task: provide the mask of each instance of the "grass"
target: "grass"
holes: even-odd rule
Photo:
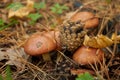
[[[12,76],[11,72],[12,74],[10,66],[8,65],[7,64],[5,72],[5,76],[4,78],[1,74],[0,76],[0,80],[13,80]]]

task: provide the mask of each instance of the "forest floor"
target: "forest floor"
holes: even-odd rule
[[[32,0],[0,0],[0,74],[6,79],[4,80],[75,80],[78,74],[85,72],[84,70],[92,71],[94,73],[93,76],[95,80],[120,80],[120,1],[118,0]],[[97,29],[95,30],[100,34],[102,34],[108,37],[111,37],[114,32],[118,37],[118,43],[117,40],[112,41],[114,44],[110,46],[102,48],[105,54],[103,61],[103,63],[99,65],[81,65],[74,62],[72,58],[73,53],[70,52],[66,50],[61,51],[57,50],[52,51],[50,52],[51,60],[49,61],[45,61],[42,57],[41,55],[37,56],[33,56],[29,55],[24,52],[24,45],[31,35],[37,32],[41,32],[44,30],[53,30],[58,27],[68,18],[75,12],[80,10],[82,8],[89,8],[95,11],[96,15],[99,19],[99,24]],[[11,72],[7,69],[7,72],[5,67],[9,64]],[[72,70],[83,70],[83,72],[72,72]],[[11,74],[12,78],[13,79],[10,79],[10,77],[9,73]],[[20,8],[24,7],[27,9],[22,9]],[[9,79],[6,78],[7,75]],[[84,80],[82,79],[77,79],[80,80]],[[14,11],[9,11],[12,10]]]

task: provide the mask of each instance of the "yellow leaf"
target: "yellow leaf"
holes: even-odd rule
[[[27,5],[15,11],[11,9],[9,10],[8,14],[8,18],[14,17],[23,18],[28,15],[32,10],[33,12],[34,7],[32,6],[34,6],[34,2],[30,0],[27,0]]]
[[[111,38],[114,42],[116,39],[117,43],[120,43],[120,35],[115,35],[117,34],[113,33]]]
[[[85,38],[83,43],[85,46],[89,46],[95,48],[102,48],[110,46],[113,44],[113,41],[106,36],[102,35],[99,35],[95,37],[90,37],[87,35],[85,35]]]

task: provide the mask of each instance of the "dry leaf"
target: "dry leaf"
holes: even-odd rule
[[[114,42],[116,39],[117,43],[120,43],[120,35],[115,35],[117,34],[113,33],[111,38]]]
[[[65,19],[69,19],[77,12],[70,12],[66,14]]]
[[[2,49],[1,47],[0,52],[0,61],[5,60],[9,60],[5,63],[11,65],[15,65],[19,70],[23,69],[25,66],[22,60],[23,59],[27,60],[28,56],[29,55],[26,55],[23,49],[23,48],[17,50],[11,49]]]
[[[86,35],[83,43],[85,46],[89,46],[95,48],[102,48],[110,46],[113,44],[113,41],[106,36],[102,35],[98,35],[97,37],[90,37]]]
[[[26,6],[19,9],[15,11],[15,10],[10,9],[8,14],[8,18],[14,17],[23,18],[28,15],[32,10],[33,12],[34,7],[32,6],[34,6],[34,2],[30,0],[27,0],[27,5]]]

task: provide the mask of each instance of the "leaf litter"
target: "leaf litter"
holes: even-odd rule
[[[66,51],[62,53],[58,51],[59,52],[52,52],[51,57],[54,59],[50,62],[43,62],[41,56],[38,56],[38,57],[26,55],[22,47],[25,42],[31,34],[44,30],[47,28],[51,29],[52,28],[47,26],[53,26],[51,25],[58,26],[62,23],[57,23],[58,16],[59,16],[62,21],[70,18],[70,16],[74,14],[82,8],[80,7],[74,6],[75,1],[67,2],[66,2],[62,0],[58,1],[54,0],[50,2],[46,0],[46,11],[45,9],[41,11],[44,16],[41,17],[43,18],[38,18],[35,23],[34,26],[30,25],[26,19],[24,20],[25,16],[26,17],[33,12],[34,12],[33,7],[34,1],[28,0],[27,0],[28,2],[21,0],[19,0],[23,3],[27,4],[22,6],[17,10],[15,10],[9,9],[9,11],[2,9],[2,8],[11,3],[9,0],[2,0],[4,1],[0,1],[0,18],[4,19],[4,24],[8,24],[9,23],[9,19],[7,18],[14,18],[12,17],[22,18],[22,21],[21,19],[19,20],[18,18],[18,23],[11,25],[6,29],[2,31],[0,31],[0,62],[3,64],[0,64],[1,68],[0,69],[1,75],[4,68],[4,66],[8,64],[12,66],[18,67],[16,69],[17,72],[13,71],[14,79],[17,80],[21,80],[25,79],[30,80],[70,80],[74,80],[76,76],[72,75],[69,71],[73,69],[78,70],[76,69],[85,70],[83,69],[91,70],[90,66],[85,66],[79,65],[75,63],[74,62],[71,57],[72,53]],[[105,78],[109,80],[119,80],[120,78],[120,74],[119,76],[120,70],[120,38],[119,27],[117,32],[111,31],[114,30],[114,26],[110,25],[109,26],[108,20],[112,21],[113,19],[116,15],[120,15],[119,4],[119,0],[113,1],[109,0],[105,0],[108,2],[96,0],[91,1],[87,0],[83,0],[83,2],[78,1],[79,3],[83,3],[82,5],[84,5],[81,7],[88,7],[98,11],[96,16],[98,16],[99,17],[101,22],[99,26],[100,26],[100,28],[95,30],[98,34],[99,35],[94,34],[94,30],[91,36],[87,35],[85,36],[84,45],[97,48],[101,48],[104,49],[105,53],[105,63],[103,60],[103,64],[99,64],[101,65],[103,70],[99,69],[99,66],[92,66],[96,69],[91,69],[98,75],[103,79]],[[67,4],[70,9],[68,15],[68,12],[63,13],[63,15],[57,14],[59,15],[56,15],[52,13],[48,7],[54,3],[58,2],[61,4]],[[67,69],[69,70],[65,72],[66,68]],[[66,15],[68,16],[66,18],[65,14]],[[77,4],[77,5],[81,5],[81,4]],[[3,25],[3,21],[1,24]],[[77,74],[77,72],[75,73],[73,74]],[[119,21],[116,22],[119,23]],[[57,53],[57,55],[54,54]],[[67,54],[69,53],[70,55]],[[8,61],[3,61],[6,60]],[[108,75],[106,74],[109,73]]]

